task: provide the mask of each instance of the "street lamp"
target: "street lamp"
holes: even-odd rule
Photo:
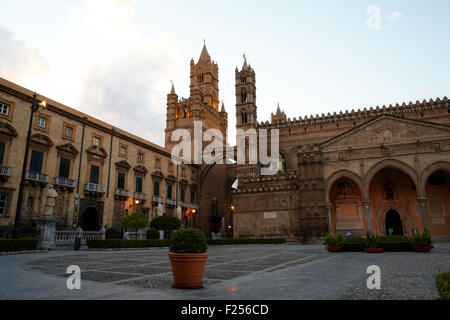
[[[39,103],[37,103],[36,98],[36,93],[34,93],[31,108],[28,131],[27,135],[26,142],[22,172],[19,190],[14,225],[13,237],[16,238],[19,234],[18,228],[20,224],[20,216],[22,205],[23,193],[24,191],[25,179],[27,164],[29,149],[30,142],[31,138],[32,125],[34,113],[41,108],[46,110],[47,104],[46,100]]]

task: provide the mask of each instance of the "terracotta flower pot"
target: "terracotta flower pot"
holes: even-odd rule
[[[168,253],[171,262],[174,281],[172,287],[176,288],[189,289],[203,288],[203,283],[202,279],[206,263],[208,257],[208,253],[195,254],[187,253]]]
[[[342,248],[338,247],[337,248],[333,247],[326,247],[329,253],[330,252],[341,252],[342,250]]]
[[[431,247],[423,247],[413,246],[413,250],[416,252],[429,252],[431,251]]]
[[[381,248],[366,248],[363,250],[367,253],[382,253],[383,251],[383,249]]]

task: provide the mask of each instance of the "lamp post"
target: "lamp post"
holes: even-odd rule
[[[33,96],[33,101],[31,106],[31,110],[27,135],[26,142],[22,172],[19,190],[15,216],[14,225],[13,237],[15,238],[19,235],[20,215],[22,207],[22,202],[25,182],[25,178],[28,158],[29,148],[31,137],[32,125],[34,113],[40,108],[45,109],[46,107],[46,101],[42,101],[37,105],[36,98],[36,92]]]

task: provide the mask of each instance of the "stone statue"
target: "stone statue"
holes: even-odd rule
[[[181,220],[182,218],[182,211],[181,207],[178,206],[176,210],[176,212],[177,218]]]
[[[56,204],[56,199],[58,195],[55,189],[51,186],[46,192],[46,196],[45,211],[41,215],[36,221],[38,225],[40,232],[40,241],[38,245],[39,249],[56,249],[55,232],[56,234],[56,219],[54,215],[54,208]]]

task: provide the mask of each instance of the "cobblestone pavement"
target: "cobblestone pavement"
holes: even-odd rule
[[[433,278],[440,272],[450,271],[450,243],[438,243],[432,253],[385,253],[381,254],[347,253],[330,254],[321,245],[304,246],[297,244],[271,245],[211,246],[204,276],[205,289],[195,290],[180,290],[171,288],[172,276],[167,249],[157,249],[126,251],[56,251],[47,253],[6,256],[0,256],[0,299],[378,299],[439,299]],[[66,287],[67,267],[71,265],[77,265],[81,268],[82,290],[68,290]],[[369,276],[366,272],[368,266],[376,264],[381,267],[381,290],[367,290],[366,281]]]

